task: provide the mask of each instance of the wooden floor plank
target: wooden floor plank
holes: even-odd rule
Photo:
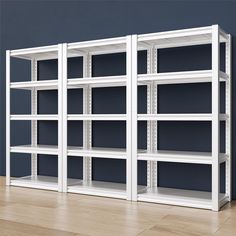
[[[136,202],[74,194],[65,194],[56,192],[14,187],[5,187],[5,178],[0,177],[0,224],[1,236],[37,236],[41,235],[48,236],[79,236],[83,235],[92,236],[151,236],[155,235],[166,236],[178,235],[185,236],[196,236],[205,235],[230,236],[236,235],[236,202],[226,205],[219,213],[205,210],[188,208],[157,204]]]
[[[4,220],[0,220],[0,228],[1,232],[0,233],[2,236],[5,235],[29,236],[33,236],[31,235],[38,236],[43,236],[41,235],[47,236],[78,236],[78,234],[76,235],[76,234],[64,231],[56,230],[42,227],[32,226],[34,225],[25,224],[9,221]]]

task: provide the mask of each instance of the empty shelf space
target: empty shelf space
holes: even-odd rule
[[[71,114],[67,116],[68,118],[68,120],[99,120],[103,121],[108,120],[108,121],[117,120],[117,121],[124,120],[125,122],[126,118],[126,114]]]
[[[58,58],[58,45],[49,45],[51,46],[47,46],[28,48],[11,50],[10,56],[17,58],[19,58],[29,60],[35,59],[40,60],[54,59]]]
[[[197,113],[187,114],[181,113],[183,114],[138,114],[138,120],[141,121],[153,120],[162,121],[211,121],[212,119],[212,114],[210,113]],[[219,117],[220,120],[226,120],[228,117],[228,115],[226,114],[220,114]]]
[[[15,153],[30,153],[43,154],[54,155],[58,155],[58,146],[54,145],[39,145],[35,146],[31,145],[21,145],[17,146],[14,146],[10,147],[10,152]]]
[[[58,188],[58,179],[57,177],[45,176],[39,176],[35,177],[29,176],[25,176],[27,177],[16,178],[12,178],[11,181],[11,185],[15,186],[32,188],[36,188],[50,190],[55,190],[55,192]]]
[[[144,201],[163,204],[177,205],[182,206],[201,208],[207,209],[211,209],[212,207],[212,194],[213,193],[209,192],[190,190],[175,189],[169,188],[157,187],[147,188],[146,186],[146,189],[142,191],[139,191],[138,198],[139,201]],[[227,195],[226,197],[225,194],[220,194],[220,201],[221,205],[223,205],[227,199]]]
[[[103,158],[120,159],[125,159],[127,158],[126,149],[116,148],[105,148],[95,147],[87,149],[86,149],[82,147],[77,147],[69,146],[68,149],[68,156],[80,156],[78,157],[85,156],[90,156],[99,158]]]
[[[53,115],[55,114],[39,114],[35,115],[29,114],[17,114],[13,115],[10,115],[10,119],[13,120],[58,120],[58,116],[57,114]]]
[[[126,37],[119,37],[115,38],[103,39],[95,40],[78,42],[70,43],[68,45],[68,52],[75,55],[75,56],[82,53],[84,56],[88,53],[93,54],[91,55],[112,53],[125,52],[126,50],[126,41],[127,41]]]
[[[10,88],[15,89],[31,90],[35,88],[35,89],[40,90],[54,90],[58,89],[58,80],[42,80],[38,81],[34,81],[16,82],[11,82],[10,84]]]
[[[89,85],[92,87],[111,87],[116,86],[114,87],[121,86],[125,86],[126,84],[126,75],[123,75],[119,76],[112,76],[96,77],[80,78],[68,79],[68,89],[79,88],[86,86],[84,85]]]
[[[11,185],[14,186],[24,187],[40,189],[51,190],[57,191],[58,189],[58,179],[57,177],[47,176],[41,176],[39,175],[35,177],[29,176],[27,176],[19,178],[12,178],[11,181]],[[78,181],[74,179],[68,179],[68,183],[71,184],[76,184]]]
[[[141,83],[146,83],[154,81],[157,84],[171,84],[192,83],[197,83],[212,82],[212,70],[199,70],[197,71],[193,71],[173,72],[162,73],[150,74],[139,74],[138,77],[138,82]],[[220,81],[225,81],[228,79],[228,75],[225,73],[221,71],[220,74]]]
[[[138,150],[138,160],[151,160],[155,161],[172,162],[184,163],[205,164],[212,164],[212,154],[209,152],[199,152],[179,151],[173,151],[159,150],[156,152],[150,152],[146,150]],[[220,163],[221,163],[227,160],[228,156],[225,154],[221,153],[219,157],[219,159]]]
[[[204,27],[185,29],[177,30],[162,32],[155,33],[143,34],[138,35],[138,45],[141,46],[151,46],[155,45],[158,48],[169,48],[174,47],[189,46],[205,44],[211,44],[212,42],[212,26],[206,26],[208,27]],[[219,36],[220,42],[225,42],[228,40],[228,36],[220,27],[219,30]]]
[[[81,180],[79,184],[74,184],[68,185],[68,192],[75,193],[91,195],[108,197],[125,199],[127,198],[126,189],[126,184],[120,183],[109,182],[97,181],[85,181]],[[143,186],[139,187],[139,191],[141,191],[145,188]]]

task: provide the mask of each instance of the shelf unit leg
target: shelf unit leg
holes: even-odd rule
[[[132,200],[132,147],[131,149],[132,141],[132,67],[131,69],[132,63],[132,36],[127,36],[126,39],[126,67],[127,75],[126,96],[126,113],[127,117],[126,124],[126,150],[127,154],[126,167],[126,184],[127,200]]]
[[[66,110],[65,106],[67,101],[67,79],[66,70],[67,64],[66,49],[65,44],[58,44],[58,191],[61,192],[65,191],[66,187],[67,165],[67,153],[66,149],[67,143],[67,131],[66,133],[67,127],[67,117]]]
[[[131,59],[132,63],[131,66],[132,80],[131,78],[132,86],[131,102],[132,104],[132,199],[133,201],[137,201],[138,188],[137,173],[137,166],[138,162],[137,157],[137,150],[138,146],[137,145],[138,135],[137,131],[138,127],[137,118],[137,71],[137,35],[132,35],[132,50]]]
[[[147,121],[147,150],[151,152],[156,151],[157,149],[157,121]],[[153,82],[147,86],[147,113],[152,114],[157,114],[157,85]],[[147,186],[150,187],[156,187],[157,185],[157,162],[155,161],[147,161]],[[147,73],[157,73],[157,48],[153,47],[147,50]]]
[[[87,149],[92,147],[92,122],[90,121],[83,121],[83,147]],[[86,114],[92,114],[92,90],[90,86],[86,86],[88,87],[83,88],[83,113]],[[88,156],[84,156],[83,159],[83,180],[86,181],[91,181],[92,179],[92,157]],[[83,77],[91,77],[92,75],[92,58],[91,54],[87,54],[83,56]]]
[[[219,60],[220,56],[219,43],[219,26],[217,25],[213,25],[212,28],[212,210],[215,211],[219,211],[220,206],[219,202],[220,180],[219,176],[220,176],[219,152],[219,144],[220,138],[219,140],[220,135],[219,128],[220,123],[219,122],[219,113],[220,105],[219,107],[220,95],[219,70]]]
[[[226,121],[225,125],[226,131],[226,135],[225,142],[226,142],[225,146],[226,150],[226,154],[228,155],[228,159],[226,162],[226,166],[225,164],[226,172],[225,170],[226,175],[225,182],[226,180],[225,187],[225,192],[229,199],[230,202],[231,200],[231,177],[232,179],[231,172],[231,37],[232,36],[228,35],[228,41],[226,42],[225,49],[225,65],[226,73],[227,73],[229,77],[226,83],[225,89],[226,89],[225,111],[228,116],[228,118]]]
[[[67,170],[67,164],[68,160],[67,153],[67,134],[68,136],[67,127],[68,126],[67,119],[67,73],[67,44],[63,42],[62,53],[62,88],[63,102],[62,107],[62,122],[63,124],[61,128],[62,130],[62,174],[63,178],[62,183],[63,188],[62,190],[63,192],[67,192],[67,184],[68,186],[67,179],[68,175]]]
[[[7,50],[6,53],[6,185],[9,186],[11,181],[10,172],[10,50]]]
[[[37,115],[37,96],[38,94],[36,89],[34,87],[31,91],[31,114],[33,115]],[[32,120],[31,123],[31,144],[32,146],[36,146],[38,141],[37,140],[37,129],[38,123],[37,125],[37,120]],[[36,179],[37,177],[38,172],[37,167],[37,155],[36,153],[32,153],[31,156],[31,175],[33,179]],[[33,59],[31,61],[31,80],[33,81],[37,81],[37,60]]]

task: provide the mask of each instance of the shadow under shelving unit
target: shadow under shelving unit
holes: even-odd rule
[[[143,201],[209,209],[217,211],[226,203],[231,200],[231,37],[216,25],[212,26],[141,35],[131,35],[123,37],[72,43],[66,43],[50,46],[12,50],[6,51],[6,184],[16,186],[35,188],[101,196],[119,198],[135,201]],[[207,121],[212,123],[212,152],[197,152],[158,150],[158,121]],[[158,85],[175,84],[185,84],[189,83],[212,83],[212,113],[188,113],[168,114],[158,113]],[[158,162],[170,162],[208,165],[212,166],[212,192],[186,190],[158,187]],[[158,73],[158,65],[158,49],[199,45],[212,44],[212,69],[191,71]],[[126,112],[122,114],[95,114],[92,110],[92,88],[126,87]],[[92,121],[121,121],[126,123],[126,148],[96,147],[92,144]],[[114,159],[125,160],[126,164],[126,183],[118,183],[93,180],[92,169],[92,158]],[[92,77],[92,56],[117,53],[126,53],[126,75]],[[10,107],[10,93],[12,89],[31,90],[31,114],[11,114]],[[15,120],[31,122],[31,143],[26,145],[11,145],[10,136],[10,123]],[[38,114],[38,91],[55,89],[58,93],[58,114]],[[31,61],[31,81],[10,82],[10,57]],[[31,154],[31,175],[18,178],[11,178],[11,153]],[[56,121],[58,129],[58,145],[44,145],[38,143],[38,121]],[[58,157],[58,177],[38,175],[38,154],[53,155]],[[38,80],[38,61],[58,59],[58,78],[50,80]],[[83,114],[69,114],[67,100],[68,91],[74,89],[83,89]],[[69,121],[83,121],[83,146],[68,146],[68,125]],[[68,161],[70,157],[83,157],[83,179],[68,178]],[[68,78],[68,58],[83,57],[83,78]],[[138,149],[137,143],[138,121],[147,121],[147,149]],[[137,110],[138,103],[137,88],[143,85],[147,87],[147,114],[139,114]],[[140,160],[147,161],[147,186],[138,185],[138,176],[137,165]],[[138,60],[137,55],[139,51],[147,51],[147,74],[141,74],[137,73]],[[220,115],[220,82],[225,82],[225,113]],[[220,121],[225,121],[225,153],[220,153]],[[220,193],[220,163],[225,163],[225,194]],[[225,43],[225,72],[220,71],[220,43]]]
[[[217,24],[209,27],[197,28],[182,30],[133,36],[133,44],[132,48],[136,53],[132,59],[137,61],[137,46],[146,46],[147,54],[147,74],[137,74],[137,63],[133,63],[132,74],[134,83],[132,86],[137,88],[137,82],[147,86],[147,114],[138,114],[136,109],[132,119],[132,124],[134,128],[132,130],[133,139],[132,158],[132,194],[134,200],[177,205],[184,206],[211,209],[217,211],[226,203],[231,200],[231,113],[231,54],[230,56],[231,46],[230,35],[221,30]],[[210,121],[212,126],[212,152],[207,153],[203,152],[197,152],[158,150],[158,121]],[[187,114],[158,114],[158,85],[177,84],[185,84],[188,83],[211,83],[212,87],[212,112],[200,114],[199,113]],[[204,164],[211,165],[212,169],[212,192],[198,191],[158,187],[158,162],[170,162],[181,163]],[[212,48],[212,70],[205,70],[158,73],[158,49],[188,46],[202,45],[204,44],[211,44]],[[137,186],[137,164],[139,160],[147,161],[147,185],[145,190],[138,191]],[[147,149],[143,150],[137,150],[137,128],[138,121],[147,121]],[[225,104],[226,110],[225,114],[220,114],[220,82],[225,82],[226,100]],[[220,121],[225,121],[226,125],[225,149],[225,153],[220,153]],[[226,175],[225,182],[225,193],[220,193],[220,163],[225,163],[225,171]],[[220,43],[225,43],[225,72],[220,71]],[[132,101],[132,107],[137,109],[137,93],[134,93]]]

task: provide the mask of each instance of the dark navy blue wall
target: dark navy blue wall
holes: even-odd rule
[[[0,144],[1,155],[0,164],[0,174],[5,175],[5,49],[12,49],[86,40],[162,31],[218,24],[229,33],[236,37],[235,17],[236,2],[230,1],[117,1],[110,2],[103,1],[1,1],[1,42],[1,87]],[[159,122],[159,149],[209,151],[211,147],[211,127],[209,122]],[[167,85],[159,86],[158,91],[159,95],[158,108],[160,113],[193,112],[211,112],[211,88],[209,84],[189,85]],[[159,163],[159,185],[164,186],[190,189],[211,190],[211,166],[168,163]],[[210,69],[211,49],[207,46],[198,46],[164,50],[160,50],[159,57],[159,72],[170,71],[204,69]],[[93,122],[93,146],[125,147],[125,122]],[[125,113],[125,88],[112,88],[110,89],[93,89],[93,113]],[[94,159],[93,179],[121,182],[125,182],[125,162],[118,160]],[[125,74],[125,57],[123,53],[118,55],[100,56],[93,57],[93,75]],[[39,122],[39,142],[45,144],[57,144],[57,123],[52,121]],[[39,95],[39,113],[57,113],[57,93],[42,91]],[[30,94],[22,91],[15,91],[12,95],[12,112],[19,113],[30,111]],[[12,122],[12,126],[17,130],[12,137],[11,144],[23,144],[30,141],[30,122]],[[17,176],[29,174],[30,166],[27,156],[20,154],[13,156],[12,173]],[[70,145],[82,145],[82,122],[68,122],[68,141]],[[68,113],[82,113],[82,90],[69,91],[68,98]],[[57,66],[56,61],[47,61],[39,63],[39,79],[54,79],[57,75]],[[56,158],[46,156],[39,161],[39,173],[57,175],[57,165]],[[13,80],[17,81],[29,79],[28,64],[13,60],[14,69]],[[82,159],[76,158],[69,158],[69,176],[77,178],[82,176]],[[82,63],[81,58],[69,60],[68,69],[69,67],[68,77],[82,76]],[[141,149],[146,147],[146,122],[139,122],[138,144]],[[146,112],[146,91],[144,87],[139,87],[139,112]],[[146,162],[139,162],[139,183],[145,184],[146,180]],[[139,55],[139,72],[145,73],[146,69],[146,54],[142,51]],[[236,166],[235,145],[233,145],[233,180],[236,178]],[[236,181],[233,181],[233,194],[236,200]],[[236,88],[233,82],[233,101],[235,96]],[[224,133],[224,123],[221,127],[222,137]],[[235,111],[233,106],[233,121],[235,122]],[[223,137],[221,148],[224,151]],[[235,129],[233,125],[233,139],[234,137]],[[236,51],[233,46],[233,56]],[[222,191],[224,186],[222,177]],[[224,110],[223,104],[220,109]]]

